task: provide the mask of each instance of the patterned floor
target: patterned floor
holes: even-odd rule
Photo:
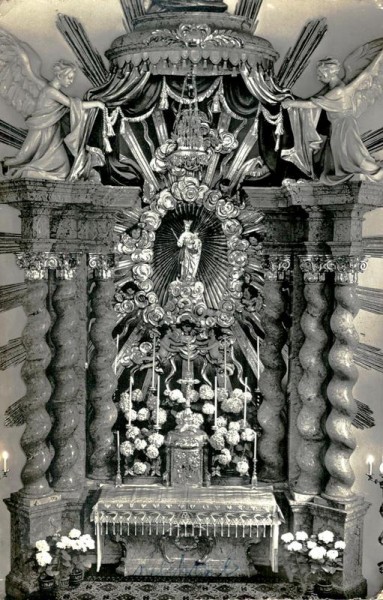
[[[58,596],[59,600],[260,600],[297,598],[297,590],[295,586],[287,584],[265,584],[221,582],[206,582],[164,581],[158,580],[151,582],[137,582],[117,581],[111,582],[89,581],[83,582],[79,588],[63,592]]]

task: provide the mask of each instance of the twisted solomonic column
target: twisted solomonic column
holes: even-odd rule
[[[261,316],[261,320],[265,335],[261,358],[264,368],[259,384],[263,397],[263,401],[258,411],[258,421],[263,430],[259,443],[259,456],[263,462],[259,477],[262,481],[271,482],[282,481],[285,477],[285,464],[283,444],[285,437],[285,426],[282,417],[282,412],[285,407],[286,399],[281,383],[286,370],[285,363],[282,356],[282,350],[287,339],[287,333],[282,322],[282,318],[285,311],[285,302],[282,290],[283,282],[290,269],[290,256],[270,256],[265,258],[264,267],[263,309]]]
[[[92,444],[92,451],[90,457],[90,478],[102,480],[109,479],[113,474],[115,443],[112,428],[117,418],[117,410],[113,401],[113,394],[116,387],[117,379],[113,369],[113,364],[116,353],[116,349],[112,334],[116,319],[112,304],[115,289],[113,279],[114,256],[110,255],[90,254],[89,259],[89,265],[94,271],[94,277],[95,283],[91,299],[94,319],[90,333],[90,337],[94,345],[94,352],[89,367],[91,380],[90,399],[93,409],[92,420],[90,426],[90,436]]]
[[[73,254],[52,255],[55,262],[57,283],[52,302],[56,315],[56,319],[50,335],[55,347],[55,353],[52,363],[52,372],[55,384],[51,402],[54,416],[54,423],[51,436],[55,454],[51,468],[53,479],[53,486],[56,491],[74,491],[79,487],[76,478],[76,465],[79,458],[78,448],[75,435],[79,420],[79,413],[77,403],[78,379],[75,369],[77,365],[79,356],[78,336],[79,324],[78,312],[76,304],[76,285],[75,276],[76,268],[79,264],[79,257]]]
[[[356,444],[352,428],[352,421],[357,409],[352,391],[358,376],[358,370],[353,361],[353,352],[358,341],[358,335],[353,323],[355,317],[359,309],[359,302],[356,289],[358,273],[365,270],[367,266],[366,261],[358,257],[350,256],[339,256],[332,259],[329,264],[330,269],[335,272],[335,296],[336,306],[331,318],[330,324],[334,337],[334,342],[329,354],[329,362],[334,374],[327,389],[328,397],[332,408],[326,423],[326,428],[330,444],[325,456],[325,465],[330,477],[325,492],[326,497],[340,501],[349,499],[353,497],[352,486],[355,478],[350,463],[350,458],[355,448]]]
[[[49,364],[51,355],[50,349],[46,341],[46,336],[51,324],[51,318],[46,306],[48,287],[46,279],[51,256],[47,253],[40,253],[22,253],[17,255],[17,263],[19,267],[24,269],[27,287],[23,301],[23,305],[27,318],[27,322],[23,331],[22,338],[26,353],[26,358],[21,370],[21,374],[26,386],[26,392],[22,402],[22,410],[25,423],[25,429],[21,439],[21,446],[26,456],[26,463],[22,469],[21,478],[23,485],[21,493],[28,497],[37,498],[51,494],[51,490],[46,477],[52,457],[46,441],[51,429],[51,419],[46,409],[46,405],[51,395],[51,387],[46,374],[46,369]]]
[[[328,337],[323,324],[323,320],[328,310],[328,303],[324,293],[326,272],[328,272],[328,257],[308,255],[300,257],[300,266],[303,273],[304,283],[304,295],[306,302],[306,307],[301,319],[301,327],[305,337],[299,356],[303,374],[298,386],[298,392],[302,402],[302,406],[297,418],[297,428],[301,438],[296,457],[300,473],[294,490],[302,494],[315,495],[321,493],[324,474],[322,455],[325,441],[324,422],[324,417],[326,413],[326,400],[323,394],[323,386],[328,372],[324,360],[328,341]]]

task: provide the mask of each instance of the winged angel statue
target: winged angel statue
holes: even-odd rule
[[[360,179],[366,179],[377,182],[383,181],[383,167],[370,154],[363,142],[359,130],[357,120],[383,93],[383,39],[378,39],[363,45],[348,56],[343,65],[337,59],[327,58],[320,61],[317,65],[317,78],[326,85],[318,94],[308,100],[284,100],[281,105],[288,110],[294,138],[294,148],[282,151],[283,158],[292,162],[308,175],[314,176],[314,160],[316,153],[323,151],[323,169],[320,180],[326,184],[333,185],[356,176]],[[325,111],[330,124],[330,135],[327,141],[317,130],[321,110]]]
[[[7,176],[60,181],[68,179],[91,178],[94,172],[91,167],[102,164],[103,156],[101,150],[85,147],[85,135],[90,109],[104,109],[104,104],[99,101],[85,101],[67,96],[60,90],[72,84],[76,74],[76,65],[61,59],[53,67],[54,78],[48,82],[40,73],[41,61],[36,52],[27,44],[0,28],[0,95],[27,119],[28,134],[18,154],[12,158],[5,159],[4,166],[7,170]],[[61,123],[64,115],[70,112],[70,132],[64,137],[61,131]]]

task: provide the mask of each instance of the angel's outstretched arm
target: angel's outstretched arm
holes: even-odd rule
[[[306,109],[310,109],[317,108],[317,107],[312,101],[308,100],[293,100],[287,99],[282,102],[282,107],[287,109],[291,108],[295,108],[299,109],[301,108]]]
[[[51,86],[49,93],[50,97],[66,107],[70,107],[71,102],[69,97],[64,94],[60,91],[52,87]],[[104,104],[100,101],[94,100],[96,101],[83,101],[82,106],[85,110],[90,109],[97,108],[104,109]]]

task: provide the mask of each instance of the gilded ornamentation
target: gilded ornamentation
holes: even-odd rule
[[[316,283],[325,281],[326,275],[328,273],[331,271],[331,257],[323,255],[309,255],[305,256],[299,256],[300,267],[303,274],[304,281],[307,283]]]
[[[290,256],[280,255],[266,255],[263,260],[264,274],[265,281],[282,281],[289,277],[290,272],[291,268],[291,261]]]
[[[48,274],[48,269],[55,269],[57,262],[56,257],[54,254],[47,252],[25,252],[16,254],[18,267],[24,270],[26,280],[34,281],[37,280],[43,280],[47,278]]]
[[[160,43],[166,46],[178,45],[182,45],[186,47],[198,47],[202,48],[222,47],[239,48],[243,47],[243,41],[230,30],[213,30],[206,24],[182,24],[175,30],[164,29],[153,31],[146,41],[147,45],[151,45],[154,43]]]
[[[113,268],[115,264],[114,257],[113,255],[105,254],[89,254],[89,258],[88,263],[90,268],[94,270],[95,279],[104,280],[108,280],[112,279],[113,275]]]
[[[58,254],[55,258],[57,262],[56,271],[56,275],[57,279],[62,280],[72,280],[80,263],[80,254],[71,253],[69,254]]]
[[[335,256],[329,260],[327,266],[328,270],[334,272],[335,276],[335,283],[339,285],[344,285],[357,284],[358,280],[358,274],[365,271],[367,267],[367,260],[365,257],[353,256]]]

